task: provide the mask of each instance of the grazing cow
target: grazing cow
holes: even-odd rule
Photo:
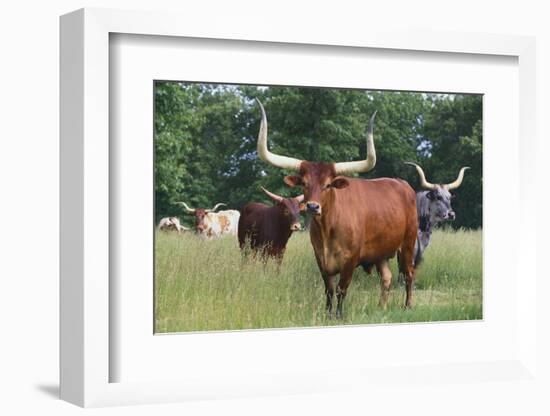
[[[417,241],[415,245],[415,253],[414,257],[415,267],[419,265],[423,254],[430,242],[433,229],[442,221],[455,219],[455,213],[451,206],[451,200],[454,196],[450,191],[456,189],[462,184],[464,173],[469,167],[462,167],[457,178],[454,182],[447,184],[434,184],[427,182],[422,168],[417,164],[410,162],[404,162],[407,164],[415,167],[418,173],[420,181],[420,186],[425,190],[416,193],[416,200],[419,226]]]
[[[213,209],[197,208],[191,208],[184,202],[177,202],[184,206],[187,212],[193,214],[195,217],[195,225],[196,233],[205,238],[209,239],[218,237],[226,234],[235,235],[237,234],[237,226],[240,215],[239,211],[235,210],[226,210],[217,212],[214,212],[218,207],[226,204],[220,203],[216,204]]]
[[[178,234],[185,231],[189,231],[190,229],[186,227],[181,225],[179,219],[176,217],[165,217],[160,220],[158,227],[159,231],[176,231]]]
[[[366,263],[375,264],[381,276],[381,292],[380,303],[386,309],[392,275],[387,260],[394,256],[397,250],[401,250],[400,269],[407,278],[405,307],[412,307],[412,291],[414,280],[413,255],[418,226],[414,190],[403,180],[387,178],[369,180],[341,176],[345,174],[370,171],[375,165],[376,159],[373,137],[373,125],[376,112],[370,118],[367,135],[367,160],[335,163],[314,162],[273,154],[267,149],[267,118],[263,107],[257,99],[262,115],[258,140],[258,155],[266,162],[274,166],[298,172],[298,176],[286,176],[283,181],[290,186],[303,186],[307,211],[313,217],[310,226],[310,239],[325,286],[327,314],[331,315],[334,291],[333,276],[340,274],[337,290],[337,317],[342,317],[342,306],[355,268]]]
[[[266,261],[269,257],[273,257],[281,263],[287,243],[293,232],[301,229],[300,218],[301,203],[303,200],[303,195],[293,198],[284,198],[270,192],[262,187],[262,190],[276,203],[272,207],[262,203],[249,203],[243,207],[239,221],[238,228],[238,239],[241,250],[246,250],[247,243],[257,253],[261,254],[262,260]]]

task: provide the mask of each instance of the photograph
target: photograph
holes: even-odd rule
[[[154,333],[296,328],[354,325],[483,320],[483,95],[452,92],[370,90],[321,87],[204,83],[173,80],[154,80],[154,130],[154,320]]]

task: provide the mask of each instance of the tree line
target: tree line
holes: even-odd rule
[[[266,110],[268,121],[268,145],[273,152],[311,161],[346,161],[363,159],[366,154],[365,135],[369,117],[377,109],[374,133],[377,161],[376,167],[368,173],[357,175],[365,178],[398,177],[407,180],[415,190],[419,190],[416,170],[402,162],[411,161],[423,166],[428,181],[435,183],[453,182],[462,166],[468,166],[462,186],[456,190],[453,206],[458,216],[452,227],[479,228],[482,224],[482,96],[469,94],[444,94],[323,88],[205,84],[168,81],[156,81],[154,90],[155,208],[156,220],[174,214],[188,224],[190,220],[176,202],[185,201],[189,206],[210,208],[219,202],[225,202],[229,208],[238,209],[250,201],[268,201],[260,186],[283,196],[295,196],[299,191],[287,187],[282,180],[284,173],[257,158],[256,145],[261,113],[254,99],[259,97]]]

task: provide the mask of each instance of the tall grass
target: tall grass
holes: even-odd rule
[[[264,328],[301,327],[327,325],[482,319],[482,231],[437,231],[434,235],[417,275],[413,310],[403,310],[405,289],[397,283],[397,265],[395,259],[391,263],[394,277],[387,312],[378,306],[380,292],[379,277],[375,274],[368,276],[361,267],[356,269],[344,305],[344,318],[340,320],[328,318],[325,313],[324,286],[315,259],[307,232],[295,233],[290,239],[283,262],[279,268],[273,260],[265,264],[251,259],[243,261],[235,237],[226,237],[208,242],[190,234],[181,235],[158,233],[156,243],[155,298],[155,316],[156,332],[170,332]]]

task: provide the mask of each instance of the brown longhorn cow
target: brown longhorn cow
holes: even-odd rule
[[[240,248],[246,253],[248,243],[252,250],[260,255],[264,262],[271,256],[281,263],[287,243],[293,232],[301,229],[300,220],[300,212],[303,195],[293,198],[284,198],[270,192],[262,187],[263,191],[276,203],[272,207],[262,203],[249,203],[243,207],[239,220],[238,229],[238,237]]]
[[[291,187],[302,186],[308,213],[313,216],[310,226],[310,239],[325,286],[327,314],[331,315],[334,292],[333,277],[339,273],[340,277],[336,291],[337,297],[337,317],[342,317],[342,306],[355,268],[360,265],[374,263],[381,276],[381,305],[386,309],[392,276],[387,261],[401,249],[399,267],[406,279],[406,307],[412,307],[412,292],[414,281],[413,254],[418,229],[415,196],[414,190],[404,180],[387,178],[369,180],[347,177],[341,175],[370,171],[375,166],[376,158],[373,137],[373,125],[376,112],[371,117],[367,134],[367,160],[335,163],[314,162],[273,154],[267,149],[267,118],[262,104],[257,99],[261,112],[261,121],[257,147],[260,158],[276,167],[297,172],[297,176],[286,176],[283,181]]]

